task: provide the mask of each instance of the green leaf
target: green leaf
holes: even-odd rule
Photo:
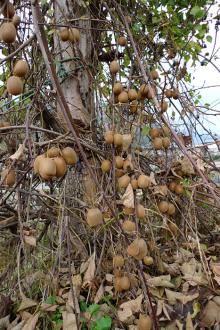
[[[100,305],[96,304],[93,304],[89,306],[87,310],[91,315],[95,315],[100,309]]]
[[[212,41],[212,36],[209,35],[207,36],[206,37],[207,42],[211,43]]]
[[[145,136],[149,135],[150,127],[148,126],[144,126],[142,129],[142,135]]]
[[[111,329],[112,321],[111,317],[107,316],[105,316],[101,318],[96,321],[96,325],[95,329],[98,330],[107,330]]]
[[[85,301],[80,301],[79,306],[80,304],[80,309],[83,313],[84,312],[87,310],[87,305]]]
[[[56,304],[56,296],[50,296],[46,299],[45,303],[50,304]]]
[[[205,11],[198,6],[195,6],[191,9],[190,14],[197,18],[201,18],[205,13]]]

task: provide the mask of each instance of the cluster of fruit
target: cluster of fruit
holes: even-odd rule
[[[24,60],[18,60],[15,65],[13,70],[13,74],[7,81],[7,92],[15,96],[21,94],[23,90],[23,82],[21,78],[23,78],[27,75],[29,70],[28,63]]]
[[[2,41],[9,44],[15,42],[17,33],[17,30],[16,30],[19,25],[21,21],[20,17],[16,15],[15,14],[15,9],[12,3],[8,2],[5,5],[2,13],[4,16],[8,21],[3,23],[0,27],[0,41]]]
[[[152,140],[152,144],[155,150],[160,150],[169,148],[171,141],[170,137],[171,133],[168,127],[164,126],[161,128],[154,128],[150,129],[149,134]]]
[[[65,28],[61,30],[60,29],[59,35],[61,40],[65,42],[68,41],[75,43],[73,42],[79,42],[80,40],[80,31],[76,28]]]

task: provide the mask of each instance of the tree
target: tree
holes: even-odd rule
[[[153,286],[174,288],[168,277],[180,274],[180,266],[172,257],[180,247],[196,242],[200,253],[197,260],[186,256],[180,261],[182,274],[187,278],[184,258],[188,258],[188,275],[203,265],[203,273],[197,272],[202,284],[208,284],[204,274],[211,267],[201,249],[204,237],[212,239],[220,216],[212,210],[220,208],[219,188],[212,180],[212,173],[218,171],[212,154],[206,149],[206,153],[198,152],[193,143],[195,134],[203,146],[207,147],[198,129],[199,124],[215,140],[210,130],[200,119],[203,109],[198,94],[189,86],[192,81],[191,67],[198,65],[201,56],[212,64],[212,55],[203,55],[203,50],[212,39],[209,33],[209,13],[214,3],[210,1],[142,1],[138,0],[120,1],[41,1],[37,0],[25,3],[1,1],[2,23],[0,30],[2,46],[1,102],[2,106],[0,128],[2,161],[0,227],[2,234],[2,251],[10,251],[10,262],[6,253],[3,259],[1,280],[8,276],[9,281],[3,284],[3,291],[7,294],[14,285],[17,271],[19,292],[13,288],[14,299],[23,298],[19,310],[38,306],[46,316],[38,320],[39,315],[31,316],[29,320],[44,329],[61,328],[68,329],[66,323],[71,322],[71,329],[80,328],[109,329],[112,325],[111,310],[95,319],[101,307],[93,302],[108,302],[108,307],[114,305],[118,312],[113,318],[113,327],[126,326],[129,317],[139,318],[139,327],[158,329],[169,324],[156,316],[155,305],[159,309],[158,295],[149,288],[145,273],[151,274]],[[170,306],[175,301],[192,301],[197,298],[174,291],[175,297],[171,297],[169,289],[165,294]],[[113,273],[113,292],[103,300],[105,273]],[[115,300],[116,296],[127,300],[132,297],[136,307],[121,307]],[[174,317],[182,322],[193,322],[185,312]],[[132,291],[132,287],[140,287],[143,294],[142,300]],[[166,286],[159,276],[168,273]],[[9,314],[10,303],[0,317]],[[68,302],[63,292],[63,288],[69,291]],[[206,104],[204,112],[210,114],[211,108]],[[206,326],[207,321],[204,316],[200,326]],[[82,296],[92,305],[85,306]],[[52,306],[41,305],[40,300]],[[12,265],[17,260],[16,271]],[[218,26],[218,15],[214,22]],[[213,324],[218,320],[214,315]],[[41,289],[35,293],[36,286]]]

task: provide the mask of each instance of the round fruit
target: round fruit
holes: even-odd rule
[[[122,135],[123,139],[123,150],[126,151],[128,150],[132,142],[133,137],[132,136],[131,134],[124,134]]]
[[[151,130],[150,128],[149,134],[152,139],[153,139],[160,136],[160,129],[158,128],[152,128]]]
[[[148,187],[149,187],[150,183],[150,177],[146,175],[142,174],[138,177],[138,184],[139,188],[144,189]]]
[[[170,131],[169,127],[165,126],[162,126],[162,130],[163,134],[165,137],[169,137],[171,135],[171,131]]]
[[[78,42],[80,39],[80,31],[76,28],[73,28],[69,29],[69,41],[74,42]]]
[[[162,138],[162,143],[164,148],[166,149],[170,146],[171,142],[169,137],[166,137]]]
[[[40,155],[35,158],[33,168],[34,166],[34,172],[35,174],[39,173],[39,165],[41,161],[41,160],[46,158],[45,154],[41,154],[43,155]]]
[[[125,207],[123,210],[124,214],[126,215],[130,215],[134,214],[134,209],[133,208]]]
[[[115,172],[115,176],[118,178],[124,175],[125,174],[123,170],[121,169],[117,169],[116,167]]]
[[[124,91],[122,91],[118,96],[118,101],[121,103],[128,103],[128,93]]]
[[[24,60],[20,60],[18,61],[17,61],[14,67],[13,71],[13,75],[19,77],[25,77],[27,74],[29,70],[28,63]]]
[[[20,16],[16,15],[14,15],[12,19],[12,22],[16,28],[20,25],[21,21],[21,20]]]
[[[124,158],[123,158],[120,156],[116,156],[115,159],[115,164],[116,168],[121,169],[123,166],[124,162]]]
[[[127,187],[130,182],[130,177],[128,175],[124,175],[118,179],[118,184],[119,188],[127,188]]]
[[[124,162],[123,166],[123,170],[125,171],[129,171],[133,170],[133,166],[130,160],[128,159],[127,158]]]
[[[13,186],[15,184],[16,180],[16,175],[14,170],[12,170],[6,169],[2,171],[1,176],[1,182],[3,179],[3,184],[9,187]]]
[[[107,131],[104,136],[105,142],[108,144],[112,144],[114,140],[114,135],[113,131]]]
[[[58,157],[60,155],[60,151],[59,148],[55,147],[51,147],[51,148],[47,150],[47,157],[51,158]]]
[[[177,225],[175,223],[171,222],[167,224],[168,231],[169,230],[174,236],[178,236],[179,235],[179,231]]]
[[[156,93],[155,87],[154,89],[151,85],[151,90],[150,88],[147,95],[147,99],[151,100],[152,99],[155,97]]]
[[[138,95],[135,89],[129,89],[128,92],[128,97],[130,101],[133,101],[137,99]]]
[[[178,194],[182,194],[184,190],[183,185],[181,184],[177,184],[175,188],[175,193]]]
[[[174,100],[175,98],[175,100],[179,98],[180,94],[179,96],[179,92],[178,89],[174,89],[172,92],[172,96]]]
[[[122,86],[121,82],[116,82],[113,87],[113,93],[116,95],[120,94],[123,90],[123,86]]]
[[[136,239],[128,246],[127,251],[128,255],[134,257],[138,255],[140,250],[138,242],[138,239]]]
[[[172,181],[171,183],[170,181],[169,187],[170,191],[174,192],[177,184],[175,183],[177,182]]]
[[[139,247],[139,251],[138,255],[137,255],[134,257],[138,260],[141,260],[147,255],[148,251],[147,245],[145,241],[143,239],[139,239],[138,242]]]
[[[138,187],[138,180],[136,179],[132,179],[131,182],[132,187],[134,190],[138,189],[139,185]]]
[[[53,159],[56,165],[56,177],[63,177],[65,174],[67,170],[67,166],[65,160],[61,157],[56,157]]]
[[[142,84],[139,91],[140,91],[141,96],[143,97],[147,97],[149,89],[149,88],[147,84]]]
[[[65,42],[69,40],[69,29],[65,28],[59,31],[59,33],[60,39]]]
[[[101,165],[101,169],[103,173],[108,173],[110,171],[111,167],[111,162],[108,160],[103,160]]]
[[[16,29],[13,23],[9,22],[7,23],[3,23],[1,27],[1,37],[4,42],[9,43],[13,43],[16,39]]]
[[[145,209],[143,205],[139,204],[137,206],[137,217],[141,219],[145,218]]]
[[[56,176],[56,164],[54,160],[50,158],[41,158],[39,162],[39,166],[38,169],[40,175],[43,179],[48,180],[52,178],[54,176]]]
[[[163,148],[163,142],[161,138],[157,137],[153,140],[153,145],[156,150],[159,150]]]
[[[3,11],[3,13],[4,17],[8,18],[12,18],[13,17],[15,13],[15,9],[12,3],[8,2],[5,7]]]
[[[166,91],[165,89],[165,95],[167,98],[171,98],[173,94],[171,89],[167,89]]]
[[[150,256],[145,256],[143,259],[144,264],[148,266],[152,265],[153,263],[153,258]]]
[[[78,157],[74,149],[70,147],[67,147],[63,149],[61,153],[67,165],[73,165],[77,163],[78,159]]]
[[[120,283],[122,291],[123,290],[129,290],[130,286],[130,281],[129,277],[125,276],[124,276],[120,278]]]
[[[123,145],[123,138],[122,134],[117,133],[115,134],[114,135],[114,145],[117,147],[119,147]]]
[[[127,40],[124,36],[120,36],[118,40],[118,44],[123,47],[125,47],[127,44]]]
[[[151,318],[147,315],[140,314],[138,322],[138,330],[151,330],[153,326],[153,323]]]
[[[22,80],[18,77],[14,76],[12,76],[8,79],[7,84],[7,89],[8,93],[9,93],[15,96],[21,94],[23,90],[23,84]]]
[[[130,109],[131,113],[136,113],[138,109],[138,102],[135,100],[131,102],[130,105]]]
[[[122,229],[126,232],[130,233],[135,231],[136,230],[136,226],[135,223],[130,220],[125,220],[122,225]]]
[[[114,287],[116,291],[117,292],[121,292],[122,291],[121,284],[121,277],[118,276],[114,278]]]
[[[123,267],[124,263],[124,257],[121,255],[115,255],[113,259],[113,266],[116,267]]]
[[[151,72],[151,76],[153,80],[155,80],[159,78],[159,75],[157,71],[156,70],[152,70]]]
[[[110,65],[110,71],[112,74],[116,74],[120,69],[119,63],[115,60],[111,62]]]
[[[93,209],[89,209],[87,213],[87,219],[86,217],[87,222],[90,227],[94,227],[102,224],[103,222],[103,216],[101,211],[97,208],[91,208]]]
[[[168,207],[167,213],[170,215],[174,215],[176,211],[175,207],[171,202],[170,204],[169,202]]]
[[[166,101],[162,101],[164,102],[161,102],[160,106],[161,110],[161,112],[166,112],[168,108],[168,103]]]
[[[161,213],[166,213],[168,210],[169,205],[168,202],[164,201],[162,201],[158,203],[158,207]]]

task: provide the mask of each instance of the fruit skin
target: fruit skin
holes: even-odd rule
[[[171,89],[167,89],[166,91],[165,89],[165,95],[167,98],[171,98],[173,94]]]
[[[138,187],[138,180],[136,179],[132,179],[131,182],[132,187],[134,190],[138,189],[139,185]]]
[[[103,216],[101,211],[97,208],[93,208],[88,210],[86,219],[88,224],[90,227],[94,227],[102,224],[103,222]]]
[[[152,128],[151,130],[150,128],[149,134],[152,139],[153,139],[160,136],[160,129],[158,128]]]
[[[112,74],[116,74],[120,69],[119,63],[115,60],[111,62],[110,65],[110,71]]]
[[[39,162],[39,165],[38,170],[40,175],[43,179],[48,180],[55,176],[56,176],[56,164],[53,159],[49,158],[41,158]]]
[[[159,78],[159,75],[157,71],[156,70],[152,70],[151,72],[151,76],[153,80],[155,80]]]
[[[131,282],[130,284],[130,280],[128,276],[124,276],[120,278],[120,283],[122,291],[125,290],[123,291],[129,290]]]
[[[116,167],[115,172],[115,176],[118,178],[122,177],[125,173],[124,173],[123,169],[117,169]]]
[[[124,207],[123,211],[125,215],[129,215],[134,214],[134,209],[132,208]]]
[[[162,201],[158,203],[158,207],[161,213],[166,213],[168,210],[169,205],[168,202],[164,201]]]
[[[127,187],[130,182],[130,177],[128,175],[124,175],[118,179],[118,184],[119,188],[127,188]]]
[[[9,77],[9,78],[7,82],[7,89],[8,93],[12,94],[12,95],[16,96],[22,93],[23,89],[23,84],[22,80],[18,77],[14,76],[13,76]]]
[[[175,183],[177,182],[172,181],[171,183],[170,181],[169,187],[170,191],[174,192],[177,184]]]
[[[80,39],[80,31],[76,28],[73,28],[69,29],[69,41],[74,42],[78,42]]]
[[[14,15],[12,19],[12,22],[16,28],[20,25],[21,20],[20,16],[16,15]]]
[[[142,239],[139,239],[137,238],[128,246],[127,251],[128,255],[132,256],[133,257],[138,260],[140,260],[144,258],[147,254],[148,250],[146,242]]]
[[[15,184],[16,180],[16,175],[14,170],[13,170],[6,169],[2,171],[1,176],[1,181],[4,180],[3,183],[5,185],[9,187],[13,186]]]
[[[147,97],[148,95],[149,88],[147,84],[143,84],[140,86],[140,90],[139,91],[142,97]]]
[[[103,173],[108,173],[110,171],[112,163],[111,165],[111,162],[108,160],[103,160],[101,165],[101,169]]]
[[[55,147],[51,147],[51,148],[47,150],[47,157],[51,158],[58,157],[60,155],[60,151],[59,148]]]
[[[136,231],[136,227],[135,223],[130,220],[125,220],[122,225],[122,229],[126,232],[130,233]]]
[[[162,138],[162,143],[164,148],[166,149],[170,146],[171,142],[169,137],[166,137]]]
[[[170,131],[169,127],[165,126],[162,126],[162,132],[165,137],[169,137],[171,135],[171,131]]]
[[[153,326],[153,323],[151,318],[147,315],[140,314],[138,322],[138,330],[151,330]]]
[[[114,144],[117,148],[118,147],[123,145],[123,138],[122,134],[117,133],[115,134],[114,135]]]
[[[109,144],[113,144],[114,139],[114,135],[113,131],[108,131],[106,132],[105,133],[104,138],[106,143]]]
[[[27,62],[24,60],[21,60],[17,61],[14,67],[13,71],[13,75],[19,77],[25,77],[27,74],[29,70],[29,68]]]
[[[173,99],[177,100],[178,99],[180,95],[178,89],[174,89],[172,92],[172,95]]]
[[[57,157],[53,158],[53,159],[56,165],[56,177],[62,177],[66,174],[67,168],[67,166],[65,160],[61,157]]]
[[[143,259],[144,264],[148,266],[152,265],[153,263],[154,262],[152,257],[150,256],[145,256]]]
[[[60,39],[65,42],[69,40],[69,29],[65,28],[59,31],[59,33]]]
[[[61,154],[65,161],[67,165],[75,165],[77,163],[78,159],[78,157],[74,149],[70,147],[67,147],[62,150]]]
[[[125,47],[127,44],[127,40],[124,36],[120,36],[118,39],[118,45],[123,46],[121,47]]]
[[[148,187],[149,187],[150,183],[150,177],[146,176],[148,175],[141,174],[138,178],[138,184],[139,188],[144,189]]]
[[[121,82],[116,82],[113,87],[113,93],[116,95],[120,94],[123,90],[123,86],[122,86]]]
[[[177,184],[175,188],[175,193],[178,194],[182,194],[184,190],[183,185],[181,184]]]
[[[133,166],[131,162],[131,160],[127,159],[124,161],[123,168],[123,170],[128,172],[133,170]]]
[[[124,257],[121,255],[115,255],[113,258],[113,266],[116,267],[123,267],[124,263]]]
[[[139,204],[137,206],[137,211],[136,209],[137,213],[137,217],[141,219],[145,218],[145,209],[143,205]]]
[[[3,13],[4,17],[11,18],[15,15],[15,9],[12,3],[8,2],[3,11]]]
[[[159,150],[163,148],[163,142],[161,138],[157,137],[153,140],[153,145],[156,150]]]
[[[46,158],[45,154],[41,154],[43,155],[39,155],[35,158],[33,167],[34,169],[34,173],[37,174],[39,173],[39,165],[41,160]]]
[[[138,109],[138,102],[135,100],[131,102],[130,105],[130,109],[131,113],[136,113]]]
[[[130,101],[133,101],[137,99],[138,95],[135,89],[129,89],[128,92],[128,97]]]
[[[121,103],[128,103],[128,93],[124,91],[122,91],[118,96],[118,101]]]
[[[116,292],[118,292],[122,291],[121,284],[121,280],[120,282],[121,278],[121,277],[118,276],[114,278],[114,287]]]
[[[175,206],[171,203],[168,203],[168,208],[167,213],[170,215],[174,215],[176,211],[176,210]]]
[[[4,42],[9,43],[13,43],[16,39],[16,29],[13,23],[9,22],[7,23],[3,23],[1,27],[1,37]]]
[[[120,156],[116,156],[115,159],[115,165],[117,169],[119,169],[123,168],[124,160],[124,158]]]
[[[161,112],[166,112],[168,108],[168,103],[165,101],[164,101],[160,103]]]

